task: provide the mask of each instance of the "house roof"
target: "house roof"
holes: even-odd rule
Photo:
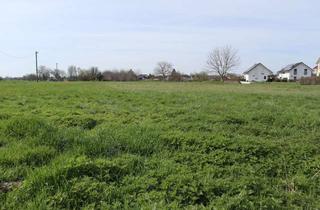
[[[299,65],[303,63],[301,62],[298,63],[290,64],[281,69],[278,73],[282,73],[287,72],[293,69]]]
[[[310,69],[312,70],[312,68],[305,64],[306,63],[300,62],[298,63],[290,64],[285,67],[279,71],[277,72],[280,73],[284,73],[290,71],[295,68],[301,64],[305,65],[306,66]]]
[[[262,63],[259,63],[255,64],[242,74],[247,74],[258,66],[260,65],[264,67],[266,69],[271,73],[273,74],[273,72],[264,65]]]

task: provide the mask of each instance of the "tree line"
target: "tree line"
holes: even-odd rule
[[[52,70],[45,66],[40,66],[38,72],[38,76],[35,74],[29,74],[25,75],[22,79],[27,80],[37,80],[37,77],[41,81],[62,81],[66,80],[71,81],[134,81],[138,79],[136,73],[132,70],[112,70],[114,71],[107,70],[102,72],[97,67],[93,67],[86,69],[74,66],[69,66],[67,72],[58,69]]]
[[[51,69],[45,66],[40,66],[37,74],[28,74],[22,77],[23,80],[59,81],[69,80],[70,81],[132,81],[148,79],[156,80],[179,81],[192,80],[203,81],[212,79],[224,81],[235,75],[231,73],[233,69],[239,65],[240,60],[237,51],[229,45],[221,48],[216,48],[211,52],[209,53],[205,70],[199,73],[190,74],[185,74],[177,71],[171,63],[166,61],[158,62],[154,70],[154,74],[138,74],[131,69],[129,70],[111,70],[101,71],[96,67],[92,67],[88,69],[81,68],[73,65],[68,67],[67,72],[57,69]],[[211,77],[208,73],[212,73]]]

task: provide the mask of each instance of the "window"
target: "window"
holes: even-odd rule
[[[294,77],[294,80],[297,80],[297,77]]]
[[[294,69],[294,75],[297,75],[297,69]]]
[[[268,79],[266,78],[268,77],[264,76],[264,80]]]
[[[304,69],[304,75],[308,75],[308,70],[306,69]]]

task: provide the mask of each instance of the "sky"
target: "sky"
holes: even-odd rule
[[[214,48],[229,45],[238,50],[238,54],[241,59],[241,64],[234,71],[239,74],[260,61],[275,72],[288,64],[302,61],[313,68],[320,55],[320,0],[185,0],[47,0],[0,0],[1,5],[0,22],[0,76],[21,76],[25,74],[34,72],[35,66],[34,52],[39,50],[39,64],[54,68],[57,62],[60,69],[66,70],[70,64],[85,68],[96,66],[101,70],[118,69],[133,69],[140,73],[152,73],[158,61],[167,61],[172,63],[177,70],[186,73],[200,72],[206,69],[206,62],[209,52]]]

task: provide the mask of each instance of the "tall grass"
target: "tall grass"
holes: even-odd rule
[[[22,184],[0,193],[0,209],[199,209],[320,209],[320,89],[314,86],[301,86],[297,84],[259,84],[250,86],[214,84],[209,82],[181,83],[142,82],[126,83],[56,83],[2,82],[0,96],[0,186],[17,181]]]

